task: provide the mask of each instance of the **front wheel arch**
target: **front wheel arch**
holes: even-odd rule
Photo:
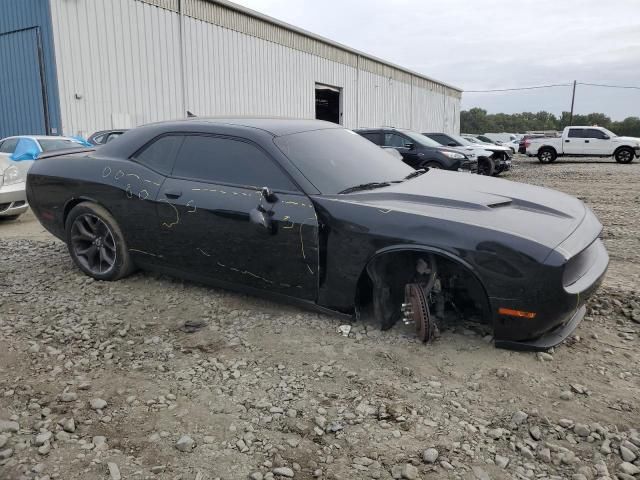
[[[417,255],[431,255],[435,257],[437,261],[442,260],[454,265],[462,272],[470,276],[480,289],[482,298],[480,298],[483,321],[494,327],[491,312],[491,306],[488,293],[485,286],[480,277],[471,264],[448,251],[434,247],[410,245],[398,245],[384,248],[378,251],[368,259],[360,275],[356,290],[356,296],[354,301],[356,312],[359,312],[364,303],[372,294],[371,290],[374,283],[371,272],[382,258],[394,255],[407,255],[413,257]],[[383,329],[390,328],[390,325],[382,324]],[[400,266],[403,262],[393,263]]]

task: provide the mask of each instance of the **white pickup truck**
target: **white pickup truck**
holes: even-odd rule
[[[551,138],[532,138],[525,140],[526,154],[532,156],[536,155],[541,163],[551,163],[561,156],[610,157],[613,156],[618,163],[631,163],[635,157],[640,157],[640,140],[632,137],[621,137],[602,127],[572,126],[564,129],[561,137]]]

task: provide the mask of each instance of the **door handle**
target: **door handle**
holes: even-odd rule
[[[589,140],[585,140],[585,143],[590,143],[590,141]]]
[[[182,196],[182,192],[180,191],[176,191],[170,190],[164,192],[165,197],[172,199],[176,199],[181,197]]]
[[[566,138],[565,143],[570,143],[570,141],[571,140],[567,139]]]

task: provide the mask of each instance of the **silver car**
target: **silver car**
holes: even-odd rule
[[[72,148],[81,148],[88,145],[82,141],[76,138],[53,136],[14,136],[0,140],[0,218],[16,219],[28,209],[26,194],[26,175],[34,160],[42,153]]]

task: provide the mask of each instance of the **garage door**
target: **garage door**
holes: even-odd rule
[[[46,134],[45,112],[43,98],[43,88],[41,71],[42,65],[39,50],[39,35],[37,27],[18,31],[0,34],[0,139],[10,135],[27,134]]]

